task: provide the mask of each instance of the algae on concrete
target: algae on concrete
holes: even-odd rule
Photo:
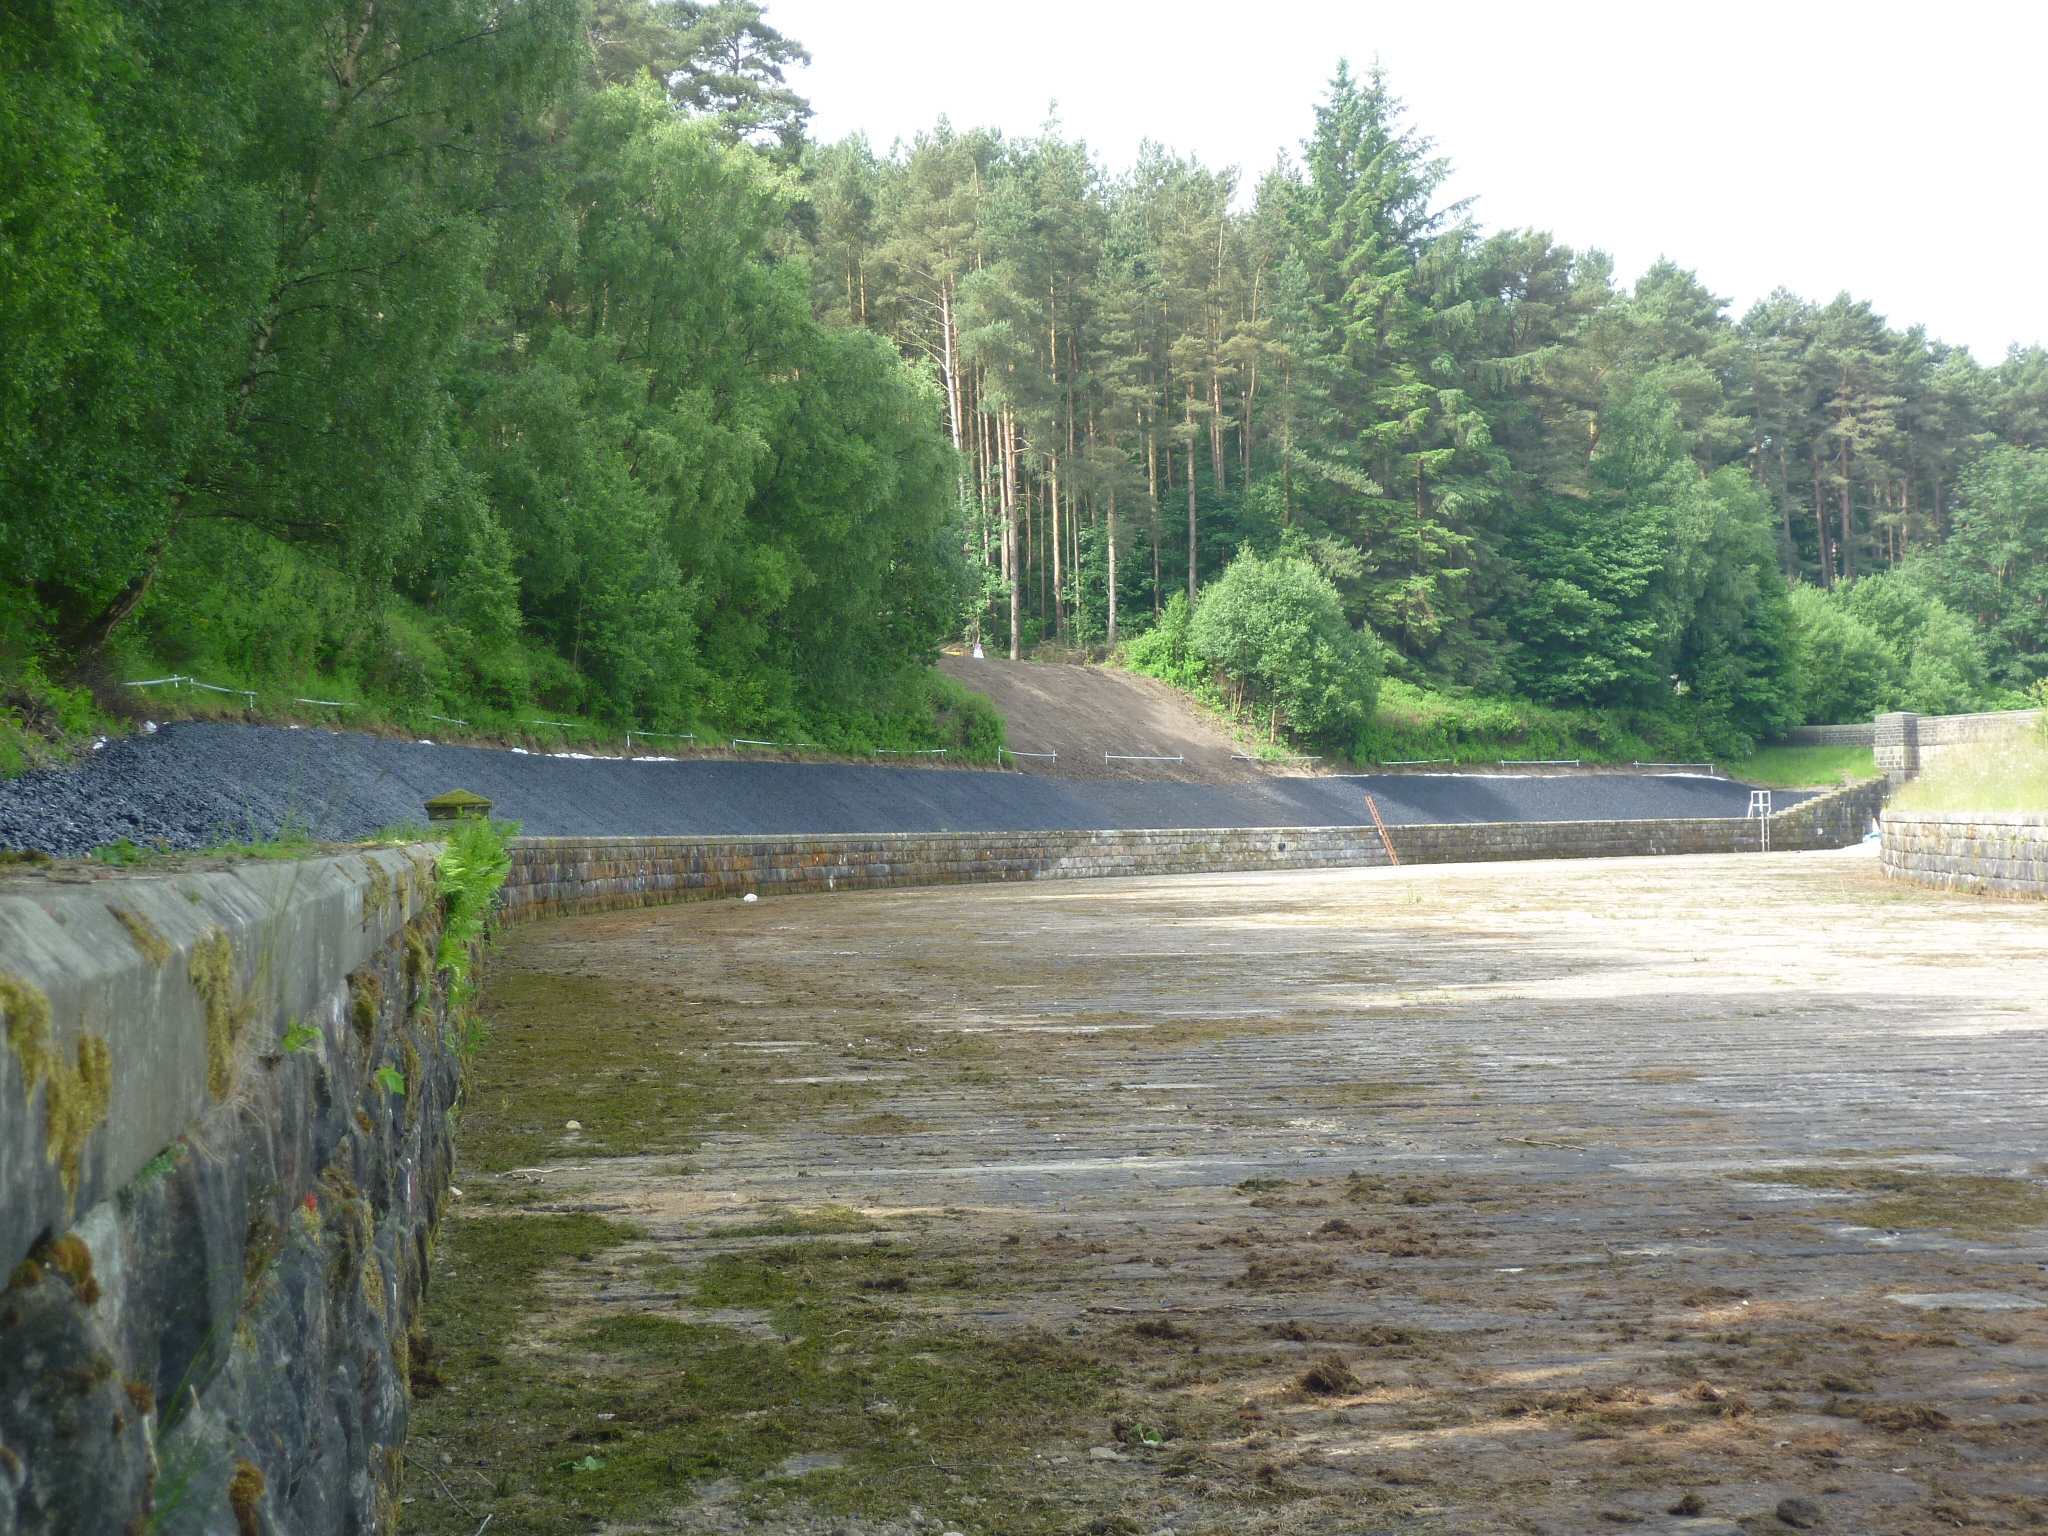
[[[225,1097],[233,1084],[235,1053],[253,1011],[252,1000],[237,990],[233,949],[227,934],[217,927],[195,945],[189,961],[190,980],[204,1003],[209,1092],[216,1100]]]
[[[68,1198],[75,1200],[86,1141],[105,1118],[112,1099],[112,1053],[104,1038],[82,1031],[76,1043],[75,1062],[67,1063],[52,1044],[50,1007],[47,997],[37,988],[18,977],[0,974],[0,1013],[6,1017],[8,1043],[22,1066],[25,1094],[31,1101],[38,1085],[45,1085],[46,1147],[48,1160],[57,1166]]]
[[[145,914],[128,907],[109,903],[109,912],[119,921],[153,969],[160,970],[171,956],[172,948],[162,932]]]

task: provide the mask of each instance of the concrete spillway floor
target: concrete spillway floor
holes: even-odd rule
[[[1888,885],[1868,858],[1852,853],[1650,859],[963,888],[681,907],[552,921],[512,934],[495,970],[459,1180],[466,1188],[432,1291],[448,1389],[421,1409],[409,1457],[453,1460],[463,1511],[419,1479],[407,1529],[469,1532],[486,1513],[512,1531],[1025,1532],[1760,1531],[1815,1511],[1829,1530],[1908,1532],[2048,1519],[2048,1187],[2041,1176],[2048,911]],[[460,1331],[504,1285],[509,1247],[570,1222],[503,1336]]]
[[[1334,777],[1278,776],[1238,783],[1076,782],[1012,773],[770,761],[624,759],[537,755],[332,732],[192,722],[166,726],[155,735],[112,741],[78,770],[34,772],[0,785],[0,845],[76,856],[120,838],[187,849],[269,836],[288,823],[318,838],[345,840],[423,816],[423,801],[457,786],[486,796],[530,835],[677,835],[1069,830],[1366,824],[1368,793],[1392,823],[1585,820],[1742,816],[1749,806],[1748,785],[1696,774],[1605,774],[1583,777],[1447,774]],[[1778,792],[1778,809],[1806,797]]]

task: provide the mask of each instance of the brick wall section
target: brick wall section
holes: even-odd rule
[[[1287,828],[1046,833],[881,834],[834,837],[521,838],[515,841],[501,909],[504,921],[741,895],[1023,880],[1384,866],[1387,852],[1373,827]],[[1388,831],[1404,864],[1755,851],[1761,838],[1756,821],[1725,819],[1395,826]],[[1820,797],[1772,818],[1771,844],[1777,850],[1841,847],[1858,840],[1883,801],[1884,781],[1874,780]]]
[[[1884,817],[1880,858],[1885,874],[1927,885],[1980,894],[2048,898],[2048,815],[2037,813],[1938,812],[1892,813]]]

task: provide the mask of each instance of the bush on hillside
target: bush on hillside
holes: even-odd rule
[[[1124,643],[1123,662],[1133,670],[1156,677],[1175,687],[1211,702],[1218,702],[1210,679],[1210,669],[1193,650],[1191,642],[1192,614],[1186,595],[1178,590],[1169,597],[1156,625]]]
[[[1926,569],[1910,565],[1842,584],[1830,592],[1802,585],[1791,592],[1801,663],[1800,718],[1810,723],[1846,723],[1866,720],[1890,708],[1938,715],[2001,707],[2017,702],[1992,681],[1983,638],[1929,588]]]
[[[1285,553],[1268,558],[1246,550],[1202,593],[1188,630],[1188,650],[1231,680],[1235,705],[1261,712],[1276,707],[1292,731],[1319,744],[1349,746],[1374,715],[1383,667],[1377,640],[1347,623],[1335,585],[1306,560]]]

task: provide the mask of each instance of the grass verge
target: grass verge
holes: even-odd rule
[[[1866,779],[1876,774],[1873,749],[1866,747],[1806,746],[1779,745],[1763,747],[1747,759],[1722,765],[1736,778],[1766,787],[1803,788],[1834,787],[1846,781]]]

